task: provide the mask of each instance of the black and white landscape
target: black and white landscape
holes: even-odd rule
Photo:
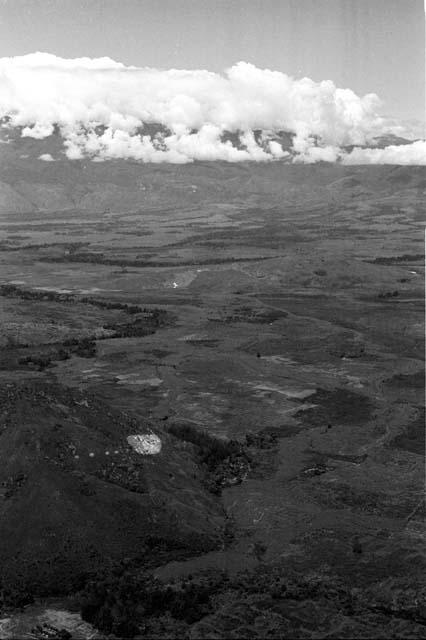
[[[0,58],[0,638],[191,638],[425,638],[426,607],[423,482],[424,478],[424,222],[426,183],[426,142],[406,124],[382,115],[377,97],[275,71],[240,62],[225,72],[156,70],[118,63],[107,57],[74,59],[40,53]]]

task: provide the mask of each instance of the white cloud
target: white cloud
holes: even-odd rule
[[[49,123],[49,124],[45,123],[37,122],[31,126],[25,126],[22,130],[22,134],[21,132],[22,137],[31,137],[37,139],[43,139],[53,134],[54,128],[53,124]]]
[[[381,103],[375,93],[360,97],[349,89],[339,89],[331,81],[315,82],[308,78],[296,79],[280,72],[257,68],[251,64],[240,62],[221,75],[203,70],[159,70],[148,68],[127,67],[108,58],[66,60],[44,52],[0,60],[0,118],[8,118],[9,125],[22,127],[22,136],[43,139],[52,134],[56,125],[63,136],[66,155],[71,160],[88,156],[98,160],[113,158],[130,158],[148,162],[187,162],[195,160],[264,161],[289,157],[288,150],[283,148],[277,133],[282,130],[294,134],[292,152],[297,162],[334,161],[342,156],[341,148],[346,145],[366,145],[375,137],[390,131],[385,120],[377,113]],[[357,158],[380,162],[390,158],[422,157],[425,147],[417,146],[414,151],[404,151],[405,147],[386,153],[363,153],[359,148],[343,158],[346,163],[355,162]],[[155,135],[151,134],[145,125],[156,123],[164,128]],[[233,142],[224,138],[225,131],[233,134]],[[254,133],[262,129],[261,139]]]
[[[342,157],[343,164],[389,164],[412,165],[426,165],[426,141],[416,141],[408,145],[392,145],[388,146],[383,149],[364,149],[356,148],[349,154]]]
[[[43,154],[42,154],[37,158],[43,161],[49,162],[53,162],[54,160],[54,159],[51,154],[47,153]]]

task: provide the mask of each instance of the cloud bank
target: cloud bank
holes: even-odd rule
[[[379,163],[426,164],[426,142],[378,149],[364,148],[374,144],[374,138],[392,132],[386,120],[379,115],[380,101],[374,93],[359,97],[349,89],[337,88],[332,81],[315,82],[309,78],[295,79],[281,72],[257,68],[251,64],[240,62],[227,70],[223,75],[203,70],[163,70],[129,67],[108,58],[81,58],[70,60],[44,53],[35,53],[24,56],[0,59],[0,116],[7,127],[20,127],[23,136],[41,139],[48,137],[58,128],[63,138],[65,155],[70,159],[89,157],[98,161],[117,158],[135,159],[145,162],[167,162],[182,163],[197,160],[223,160],[233,162],[248,160],[262,161],[285,159],[296,162],[341,161],[347,163]]]

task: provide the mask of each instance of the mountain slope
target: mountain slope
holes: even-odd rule
[[[112,410],[93,398],[54,384],[7,386],[1,390],[0,481],[2,496],[0,504],[0,558],[3,586],[24,585],[35,593],[63,593],[76,586],[85,575],[125,558],[143,557],[147,550],[161,543],[182,552],[210,549],[217,544],[222,518],[217,501],[203,489],[200,475],[189,454],[169,444],[170,436],[161,433],[162,451],[156,456],[141,456],[127,443],[127,436],[148,430],[129,417]]]

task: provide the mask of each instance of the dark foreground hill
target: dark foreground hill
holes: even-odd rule
[[[25,384],[20,386],[8,385],[0,390],[1,433],[0,458],[0,558],[3,588],[18,592],[23,589],[34,595],[67,593],[85,582],[88,576],[125,559],[167,557],[172,549],[174,558],[207,550],[218,545],[223,520],[218,502],[201,484],[202,477],[189,453],[184,451],[166,434],[161,434],[162,450],[155,456],[140,455],[127,441],[127,436],[146,432],[147,428],[127,415],[112,410],[92,396],[68,389],[57,384]]]

